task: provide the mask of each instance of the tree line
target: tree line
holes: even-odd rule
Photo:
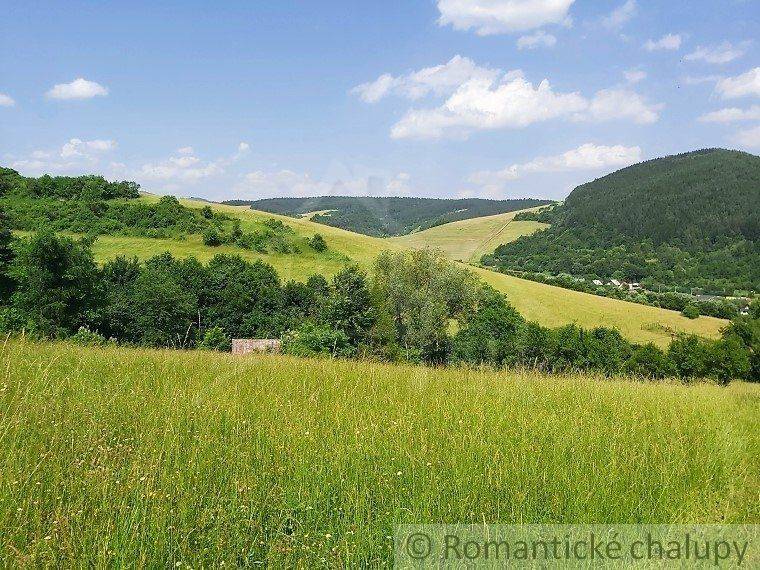
[[[732,379],[759,380],[760,310],[754,304],[752,315],[734,320],[717,341],[682,335],[673,340],[668,349],[630,343],[617,330],[603,327],[587,330],[572,325],[551,329],[525,320],[502,295],[433,251],[381,253],[369,274],[356,267],[346,267],[329,280],[318,274],[303,282],[282,282],[274,268],[260,261],[249,262],[236,255],[217,255],[205,265],[193,258],[178,259],[164,253],[143,262],[121,256],[98,267],[91,251],[92,239],[73,240],[46,230],[18,240],[6,227],[0,233],[0,332],[21,332],[43,338],[69,338],[89,345],[110,342],[140,346],[229,350],[231,338],[282,338],[285,352],[298,355],[327,355],[449,365],[534,368],[549,372],[590,371],[606,375],[627,374],[649,378],[713,378],[722,383]]]

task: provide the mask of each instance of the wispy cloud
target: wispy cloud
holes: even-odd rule
[[[669,33],[657,40],[649,39],[643,45],[644,49],[651,52],[661,50],[676,50],[680,49],[682,42],[682,36],[679,34],[675,34]]]
[[[488,170],[476,172],[469,177],[468,181],[481,187],[486,194],[495,194],[504,189],[505,185],[509,182],[520,178],[527,174],[549,172],[560,172],[580,170],[598,170],[610,167],[624,167],[642,160],[642,152],[640,147],[619,145],[609,146],[586,143],[576,148],[555,156],[538,157],[526,163],[511,165],[501,170],[493,171]]]
[[[745,42],[738,46],[734,46],[729,42],[725,42],[714,46],[700,46],[694,51],[684,56],[684,61],[701,61],[713,64],[725,64],[741,57],[745,54],[749,43]]]

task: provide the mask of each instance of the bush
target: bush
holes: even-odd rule
[[[221,327],[212,327],[206,331],[201,341],[198,345],[198,349],[223,352],[227,352],[231,351],[231,340]]]
[[[347,357],[353,355],[354,349],[350,344],[348,336],[342,331],[333,329],[327,325],[314,323],[307,320],[296,329],[284,334],[282,348],[284,353],[302,357],[306,356],[325,355]]]
[[[216,229],[212,227],[207,229],[203,234],[203,241],[204,245],[214,247],[220,246],[223,243],[222,238],[219,233]]]
[[[104,346],[108,341],[104,336],[95,331],[91,331],[88,327],[81,326],[75,334],[71,336],[69,340],[74,343],[83,346]]]
[[[685,317],[691,319],[697,319],[700,315],[700,311],[699,307],[693,304],[687,304],[683,309],[681,314]]]
[[[637,347],[626,364],[626,371],[630,374],[646,378],[655,379],[661,379],[675,374],[675,367],[664,352],[652,343]]]
[[[309,246],[318,252],[323,252],[327,250],[327,244],[323,237],[319,234],[315,234],[308,242]]]

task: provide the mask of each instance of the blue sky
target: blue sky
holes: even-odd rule
[[[756,0],[688,1],[481,0],[274,2],[7,2],[0,28],[0,162],[27,175],[101,173],[110,178],[137,180],[147,191],[219,199],[330,194],[562,198],[578,184],[642,159],[714,146],[760,152],[760,6]]]

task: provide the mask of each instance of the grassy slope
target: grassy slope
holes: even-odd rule
[[[758,386],[735,382],[725,389],[712,385],[646,384],[573,376],[481,372],[263,356],[239,359],[203,352],[155,351],[120,348],[86,349],[58,343],[30,344],[14,341],[0,347],[0,566],[175,567],[179,561],[195,567],[266,563],[271,567],[367,567],[390,563],[394,524],[415,522],[588,523],[749,522],[758,520],[757,486],[759,469]]]
[[[483,254],[490,253],[500,244],[512,241],[523,235],[529,235],[547,226],[538,222],[522,221],[512,221],[517,212],[507,213],[468,219],[441,225],[423,231],[388,239],[401,246],[418,249],[429,247],[442,249],[450,259],[466,262],[478,261]]]
[[[654,342],[662,346],[669,342],[672,331],[683,331],[708,336],[717,336],[725,321],[708,317],[689,320],[675,312],[601,297],[528,281],[482,269],[471,269],[498,290],[504,292],[519,311],[528,318],[549,326],[556,326],[573,322],[585,327],[604,325],[617,327],[629,338],[638,342]],[[262,255],[236,248],[212,248],[204,246],[197,238],[190,238],[185,242],[117,237],[101,237],[95,244],[95,253],[101,260],[114,256],[117,252],[145,257],[168,250],[178,255],[194,255],[201,259],[208,259],[216,253],[224,251],[263,259],[273,265],[284,278],[303,279],[314,273],[332,274],[346,264],[346,256],[368,268],[377,254],[384,250],[400,250],[404,247],[394,240],[371,237],[301,219],[254,211],[244,207],[213,205],[211,206],[241,218],[243,229],[251,228],[269,218],[281,219],[298,233],[309,237],[316,233],[323,234],[331,250],[323,254],[304,250],[304,255]],[[191,207],[202,207],[206,203],[183,199],[184,204]]]

